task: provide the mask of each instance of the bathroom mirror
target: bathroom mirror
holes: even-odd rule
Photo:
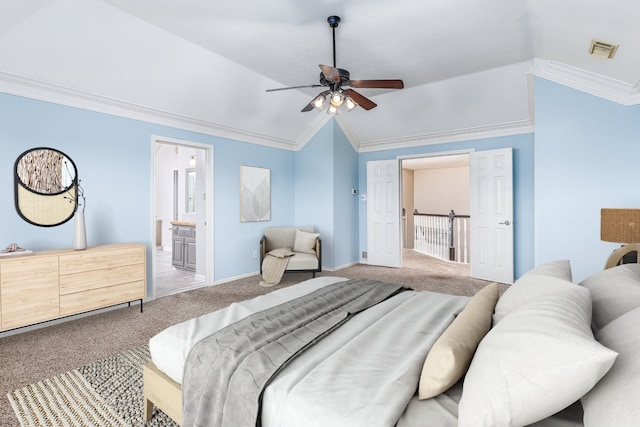
[[[25,221],[35,225],[48,227],[63,224],[72,218],[77,208],[78,181],[76,164],[64,153],[56,149],[44,147],[38,147],[26,151],[17,158],[14,169],[15,191],[15,206],[18,213]]]

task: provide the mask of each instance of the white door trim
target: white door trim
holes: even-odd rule
[[[167,137],[151,135],[151,196],[150,223],[152,240],[151,255],[151,260],[152,264],[151,273],[152,290],[153,294],[152,298],[155,299],[156,256],[155,247],[155,225],[156,191],[155,177],[156,169],[156,144],[160,143],[195,148],[204,150],[206,175],[205,180],[206,212],[205,217],[206,225],[205,229],[206,241],[205,284],[210,287],[214,282],[214,196],[213,192],[214,186],[214,148],[212,145]]]

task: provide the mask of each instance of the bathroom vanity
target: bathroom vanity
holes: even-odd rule
[[[196,270],[196,230],[195,223],[179,221],[172,221],[172,263],[173,267],[194,271]]]

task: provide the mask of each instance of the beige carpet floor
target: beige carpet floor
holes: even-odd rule
[[[250,298],[309,279],[311,275],[287,273],[279,285],[269,288],[258,286],[261,276],[255,276],[223,284],[159,298],[144,305],[144,313],[140,313],[138,305],[109,311],[19,334],[0,338],[0,426],[18,426],[17,421],[6,396],[8,392],[90,363],[96,360],[145,344],[154,335],[170,325],[225,307],[233,302]],[[418,290],[428,290],[451,294],[472,296],[489,282],[470,278],[468,266],[445,262],[407,250],[404,255],[404,268],[375,267],[359,264],[333,272],[321,272],[318,276],[338,276],[350,278],[372,278],[384,281],[404,284]]]

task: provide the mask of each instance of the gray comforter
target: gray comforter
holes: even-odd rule
[[[262,392],[273,377],[297,356],[358,313],[380,303],[405,290],[402,286],[365,279],[359,279],[327,286],[302,297],[252,315],[221,330],[197,343],[189,353],[182,385],[184,426],[246,426],[259,425]]]

